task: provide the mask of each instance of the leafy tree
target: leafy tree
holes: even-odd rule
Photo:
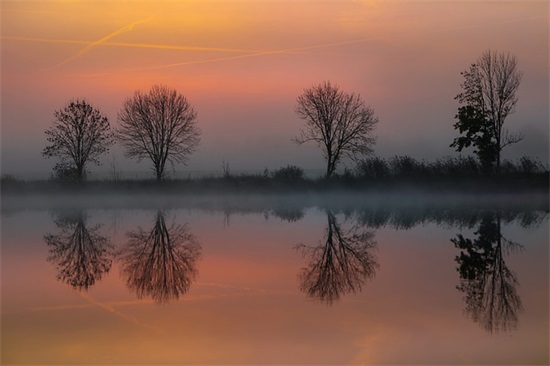
[[[462,73],[464,80],[461,86],[463,91],[455,97],[461,105],[456,116],[458,120],[454,126],[462,136],[456,137],[450,146],[455,147],[458,151],[471,146],[486,170],[491,172],[496,166],[496,173],[500,173],[501,152],[505,147],[523,140],[523,134],[511,133],[503,126],[507,117],[514,112],[518,99],[516,94],[521,81],[521,73],[518,69],[516,56],[506,53],[497,53],[489,50],[484,52],[470,68]]]
[[[161,180],[165,174],[165,167],[167,162],[173,165],[177,163],[186,163],[189,155],[197,149],[200,141],[200,131],[196,124],[197,113],[186,98],[175,90],[164,86],[154,85],[147,94],[137,90],[133,97],[126,99],[118,116],[120,125],[116,133],[117,138],[126,149],[126,157],[137,158],[139,162],[143,159],[151,159],[157,180]]]
[[[457,270],[460,276],[460,285],[456,288],[464,294],[464,300],[466,304],[466,311],[473,321],[480,324],[487,332],[504,331],[517,327],[518,312],[522,311],[521,299],[517,291],[518,283],[516,275],[506,264],[504,254],[510,251],[523,249],[520,244],[505,239],[501,233],[501,221],[500,212],[495,215],[487,214],[482,217],[479,227],[475,233],[477,237],[473,240],[459,235],[451,240],[461,252],[455,259],[458,264]]]
[[[297,105],[295,110],[300,119],[305,120],[306,124],[299,136],[293,140],[299,144],[311,141],[315,142],[321,149],[327,163],[326,172],[326,178],[330,178],[342,158],[346,156],[354,160],[372,154],[376,139],[373,133],[378,120],[372,108],[365,105],[364,101],[358,95],[341,91],[338,86],[333,85],[328,81],[304,90],[303,94],[297,98]]]
[[[70,176],[77,181],[83,181],[86,177],[86,165],[91,162],[100,165],[99,157],[108,151],[109,147],[113,142],[113,135],[110,130],[108,119],[97,109],[84,100],[70,101],[63,109],[54,112],[55,119],[52,127],[46,130],[47,140],[50,144],[43,150],[42,155],[48,158],[57,156],[62,161],[53,169],[59,177],[68,175],[59,172],[71,172]]]

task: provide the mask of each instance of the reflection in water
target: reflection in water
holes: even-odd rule
[[[291,222],[296,222],[304,218],[305,213],[303,209],[294,207],[279,206],[279,207],[274,208],[272,212],[274,216],[279,218],[284,221]]]
[[[201,248],[194,235],[190,233],[186,225],[177,225],[173,222],[170,228],[166,226],[164,213],[159,210],[156,215],[156,219],[153,228],[149,231],[144,231],[141,227],[128,233],[128,242],[120,251],[118,257],[122,265],[122,274],[129,288],[136,293],[139,298],[147,296],[160,303],[165,303],[172,299],[178,299],[179,295],[186,293],[197,274],[196,263],[201,253]]]
[[[109,239],[99,234],[100,224],[96,225],[90,228],[87,227],[87,214],[80,210],[75,212],[60,215],[54,220],[55,224],[61,231],[58,235],[46,234],[44,239],[49,248],[50,254],[48,261],[55,263],[58,271],[57,278],[61,281],[71,285],[75,289],[86,290],[100,280],[104,274],[108,273],[112,265],[113,247]]]
[[[374,238],[374,233],[369,231],[362,231],[356,226],[346,231],[342,229],[335,216],[331,211],[327,209],[327,218],[328,222],[323,243],[315,247],[309,247],[302,244],[297,247],[309,258],[309,264],[300,271],[300,289],[309,296],[331,305],[335,300],[339,300],[341,294],[354,293],[360,290],[365,280],[374,276],[379,263],[371,251],[377,247]]]
[[[517,326],[518,312],[522,310],[521,300],[517,290],[518,282],[516,276],[507,266],[504,259],[504,254],[523,249],[520,244],[505,239],[501,233],[501,216],[499,212],[495,215],[488,214],[482,218],[474,240],[467,239],[460,235],[451,240],[461,251],[460,255],[455,258],[459,266],[457,270],[460,275],[461,283],[457,288],[465,294],[466,311],[473,321],[479,323],[487,332],[512,330]]]

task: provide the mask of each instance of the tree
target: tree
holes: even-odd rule
[[[121,272],[130,290],[134,291],[139,299],[148,296],[159,303],[166,303],[173,299],[178,299],[180,295],[185,294],[196,277],[198,272],[196,265],[201,255],[201,247],[196,238],[189,230],[186,225],[166,225],[164,212],[158,210],[153,228],[149,231],[145,231],[141,227],[128,233],[128,243],[118,252],[118,258],[121,262]]]
[[[455,97],[461,105],[456,116],[458,120],[453,126],[462,136],[455,138],[450,146],[456,148],[460,152],[464,148],[472,146],[482,165],[490,172],[495,166],[497,175],[500,171],[501,152],[505,147],[523,140],[523,134],[511,133],[503,126],[507,117],[514,112],[518,100],[516,93],[519,87],[522,75],[517,66],[517,60],[515,56],[508,53],[501,53],[488,50],[484,52],[470,68],[462,73],[464,80],[461,86],[463,91]]]
[[[495,214],[488,213],[483,216],[478,229],[475,233],[477,237],[473,240],[459,235],[451,240],[462,253],[454,259],[459,265],[457,269],[460,276],[460,285],[456,288],[464,294],[464,300],[466,304],[466,311],[473,321],[479,324],[488,332],[505,331],[517,327],[518,313],[522,311],[522,304],[521,299],[517,291],[518,281],[514,272],[506,265],[504,256],[507,252],[522,250],[523,246],[504,238],[501,233],[501,217],[499,211]]]
[[[322,244],[314,247],[306,246],[302,244],[297,247],[304,255],[309,257],[310,261],[300,272],[300,289],[310,297],[330,305],[336,300],[340,299],[341,294],[354,293],[360,291],[365,281],[374,277],[379,265],[377,260],[373,253],[377,245],[374,239],[374,233],[370,231],[361,231],[357,225],[348,231],[342,229],[333,212],[327,209],[327,226]]]
[[[57,279],[70,285],[77,290],[86,290],[108,273],[111,267],[114,248],[110,240],[99,233],[100,225],[96,225],[90,228],[87,224],[87,214],[79,210],[75,212],[64,213],[55,220],[55,224],[61,231],[58,235],[46,234],[44,239],[49,248],[50,255],[47,260],[56,265],[58,271]]]
[[[305,120],[306,124],[294,141],[299,144],[311,141],[315,142],[321,149],[327,163],[326,170],[326,178],[330,178],[342,158],[347,156],[353,160],[357,160],[372,153],[376,139],[373,133],[378,120],[372,108],[365,105],[359,95],[347,93],[340,90],[338,86],[333,85],[328,81],[304,90],[303,94],[297,98],[297,105],[295,110],[300,119]]]
[[[77,100],[68,103],[63,109],[54,112],[55,120],[53,126],[46,130],[47,140],[51,144],[44,149],[42,153],[45,157],[58,157],[62,160],[54,169],[59,176],[73,176],[78,181],[85,181],[86,173],[85,167],[89,163],[100,165],[99,157],[108,151],[109,147],[113,142],[113,135],[110,130],[108,119],[97,109],[84,100]]]
[[[189,155],[197,149],[200,141],[200,131],[196,124],[197,113],[186,98],[175,90],[164,86],[154,85],[148,93],[136,91],[133,97],[126,99],[118,116],[120,125],[116,133],[117,138],[126,149],[126,157],[136,158],[140,161],[146,158],[151,159],[157,180],[161,180],[165,174],[166,162],[170,162],[172,166],[176,163],[186,163]]]

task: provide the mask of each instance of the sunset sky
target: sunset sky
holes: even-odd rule
[[[503,157],[515,159],[523,155],[535,156],[548,163],[549,126],[548,99],[548,30],[549,3],[545,1],[331,1],[226,1],[210,2],[188,1],[1,1],[2,25],[1,32],[2,172],[22,177],[47,177],[56,161],[40,156],[46,142],[44,131],[52,124],[53,112],[74,98],[84,98],[108,116],[112,126],[117,126],[117,113],[123,101],[137,90],[147,91],[156,83],[175,88],[187,97],[197,110],[203,141],[187,167],[178,166],[178,171],[220,171],[223,161],[228,162],[232,170],[259,170],[293,164],[309,169],[323,169],[321,153],[313,146],[299,146],[290,142],[303,125],[294,112],[296,98],[307,87],[328,80],[347,91],[359,93],[378,115],[376,155],[384,157],[406,154],[416,158],[432,160],[441,156],[456,154],[449,146],[456,134],[452,126],[458,105],[453,98],[460,92],[461,72],[486,49],[510,52],[517,56],[523,76],[516,113],[505,122],[511,130],[525,133],[524,141],[507,149]],[[110,150],[122,172],[150,169],[147,163],[139,165],[125,158],[119,146]]]

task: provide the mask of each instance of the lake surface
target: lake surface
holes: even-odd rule
[[[165,198],[103,204],[93,201],[30,199],[23,206],[4,198],[2,209],[2,324],[2,364],[549,364],[549,226],[547,201],[531,200],[526,204],[504,200],[432,200],[415,199],[403,205],[403,200],[335,199],[316,204],[311,200],[301,203],[293,197],[263,199],[206,199],[186,204]]]

